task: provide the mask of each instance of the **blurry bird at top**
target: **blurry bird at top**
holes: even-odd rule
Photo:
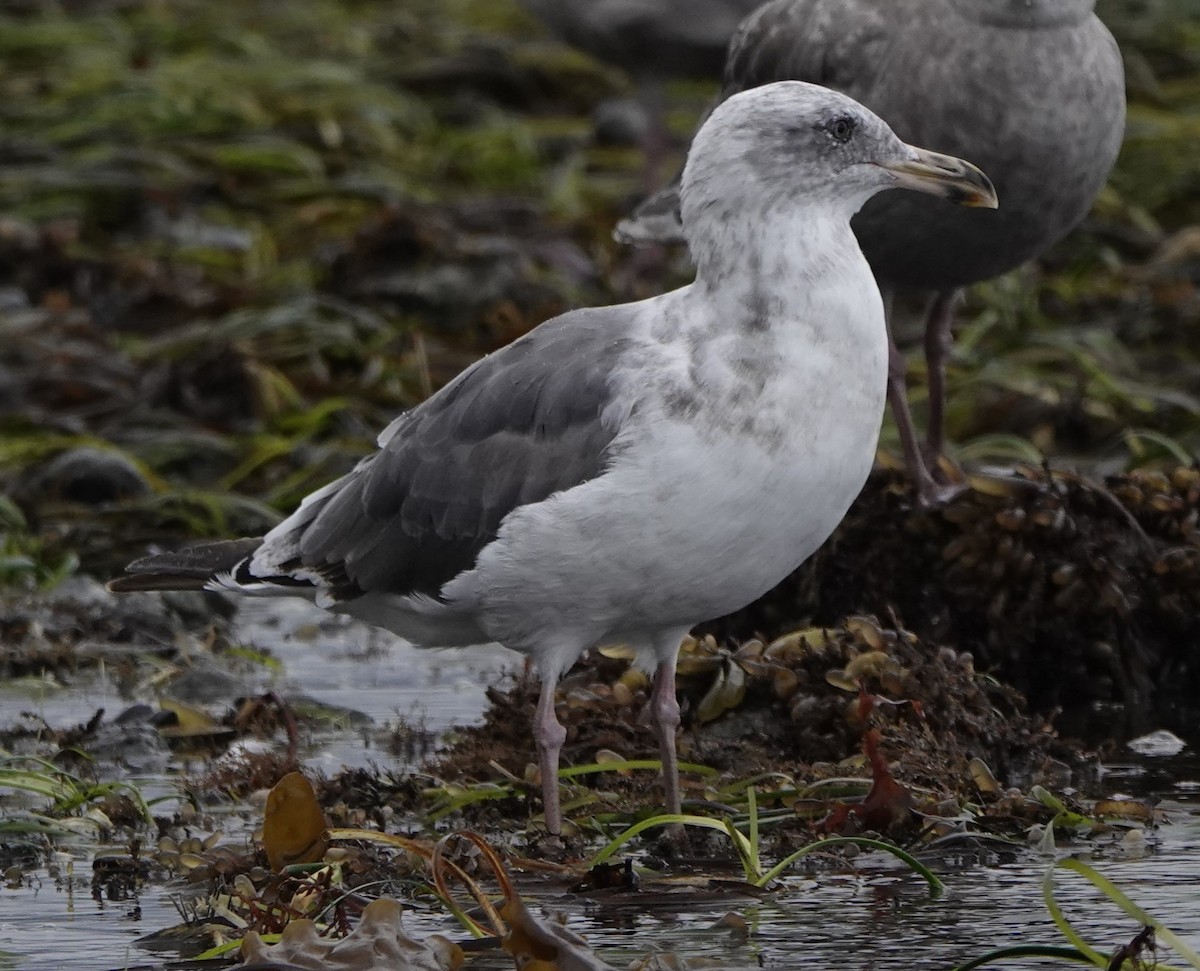
[[[929,398],[928,431],[924,449],[919,445],[907,400],[904,359],[892,341],[889,398],[919,498],[928,506],[954,492],[939,464],[944,450],[945,362],[950,348],[953,311],[964,286],[1002,274],[1043,253],[1083,219],[1104,184],[1118,154],[1124,132],[1125,98],[1122,58],[1113,37],[1094,13],[1094,0],[771,0],[746,19],[730,44],[721,98],[780,79],[806,80],[841,90],[878,113],[905,140],[972,161],[992,177],[1000,202],[999,210],[967,210],[908,193],[886,192],[867,203],[852,224],[889,305],[898,288],[930,293],[925,332]],[[618,229],[617,237],[629,242],[660,242],[678,238],[678,191],[673,185],[644,202]]]

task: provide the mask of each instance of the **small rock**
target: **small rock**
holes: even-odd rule
[[[610,99],[600,103],[593,112],[592,118],[594,139],[597,144],[638,147],[646,143],[651,127],[651,122],[643,105],[635,99]]]
[[[1141,829],[1132,829],[1127,831],[1117,846],[1118,852],[1124,856],[1136,858],[1144,856],[1148,848],[1145,832]]]
[[[93,762],[118,766],[136,774],[151,774],[165,771],[170,755],[167,745],[149,720],[140,721],[128,719],[99,725],[91,736],[83,740],[80,745]]]
[[[114,452],[88,447],[77,447],[60,453],[33,473],[24,492],[42,498],[56,498],[89,505],[98,505],[120,499],[147,495],[151,490],[141,473],[130,460]]]
[[[215,663],[199,658],[192,666],[183,671],[170,682],[169,688],[171,695],[179,700],[201,705],[232,702],[236,698],[249,692],[249,685],[243,680],[225,671]]]
[[[1186,747],[1186,743],[1172,732],[1165,730],[1158,730],[1129,741],[1127,747],[1137,753],[1147,757],[1170,757],[1178,754]]]
[[[29,309],[30,303],[26,292],[20,287],[8,285],[9,286],[0,286],[0,313],[9,313]]]

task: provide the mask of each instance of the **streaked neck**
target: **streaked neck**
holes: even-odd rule
[[[855,271],[867,267],[849,223],[849,213],[826,205],[807,207],[795,207],[764,213],[726,211],[720,218],[700,220],[690,235],[691,252],[697,267],[697,284],[717,304],[736,302],[743,305],[750,295],[761,301],[772,295],[803,293],[831,277],[842,277],[848,269]],[[783,309],[768,305],[753,312],[770,313]]]

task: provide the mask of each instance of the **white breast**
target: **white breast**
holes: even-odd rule
[[[802,562],[830,535],[865,482],[875,453],[886,388],[886,338],[880,297],[864,261],[853,266],[855,287],[833,280],[790,301],[797,313],[775,317],[768,334],[740,335],[718,320],[708,340],[679,340],[645,348],[636,373],[638,404],[618,439],[614,464],[602,477],[512,513],[473,571],[450,585],[445,592],[472,604],[488,634],[512,647],[539,645],[549,635],[578,639],[584,646],[639,630],[686,626],[735,610],[762,594]],[[769,347],[773,359],[748,371],[749,340]],[[693,402],[679,396],[689,386],[701,392]]]

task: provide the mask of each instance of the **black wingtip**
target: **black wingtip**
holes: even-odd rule
[[[137,573],[107,581],[106,588],[109,592],[120,593],[155,591],[193,591],[205,589],[207,578],[200,578],[185,575],[164,573]]]
[[[111,592],[136,592],[154,590],[202,590],[215,575],[231,572],[257,549],[262,539],[255,537],[195,544],[172,551],[151,554],[134,561],[126,567],[127,575],[113,579],[106,585]]]

